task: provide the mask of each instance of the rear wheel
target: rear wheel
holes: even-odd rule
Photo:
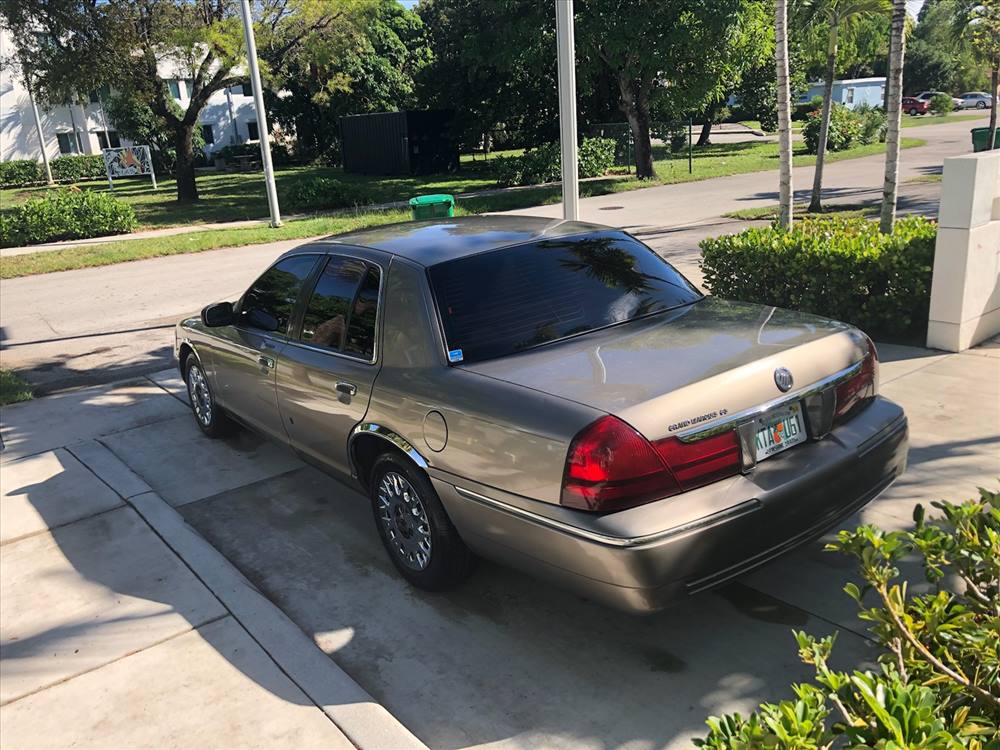
[[[189,399],[197,424],[204,434],[213,438],[221,437],[231,433],[234,427],[232,420],[217,406],[206,376],[198,359],[192,353],[185,362],[185,379]]]
[[[977,109],[985,109],[987,104],[983,101],[978,101],[976,104]]]
[[[406,460],[391,454],[385,454],[376,460],[371,473],[370,493],[374,518],[381,538],[396,568],[407,581],[420,588],[435,591],[455,587],[471,574],[474,558],[454,528],[428,478]]]

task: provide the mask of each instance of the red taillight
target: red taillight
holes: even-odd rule
[[[612,511],[633,507],[700,486],[737,472],[740,460],[739,447],[735,432],[729,432],[691,443],[684,443],[675,438],[668,438],[651,443],[626,423],[613,416],[606,416],[597,420],[578,434],[572,442],[568,453],[560,503],[566,506],[593,511]]]
[[[878,384],[878,358],[876,348],[873,342],[866,337],[868,346],[868,351],[861,363],[861,369],[855,376],[836,387],[836,409],[834,417],[834,421],[841,421],[852,413],[856,408],[874,398],[877,392]]]

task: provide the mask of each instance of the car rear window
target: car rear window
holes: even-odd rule
[[[451,362],[471,362],[499,357],[565,338],[660,312],[697,301],[702,296],[680,273],[646,246],[631,237],[615,232],[560,238],[494,250],[441,263],[428,270]]]

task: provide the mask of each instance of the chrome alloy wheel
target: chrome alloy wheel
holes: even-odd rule
[[[432,548],[431,532],[425,508],[417,492],[405,477],[395,472],[388,472],[382,477],[377,490],[378,518],[385,532],[389,545],[395,552],[402,563],[413,570],[422,571],[429,565]]]
[[[188,371],[187,386],[190,401],[194,410],[196,417],[203,426],[207,427],[211,424],[213,408],[211,395],[204,375],[199,365],[193,364]]]

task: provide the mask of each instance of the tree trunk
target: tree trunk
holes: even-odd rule
[[[1000,98],[1000,60],[995,60],[992,68],[991,77],[991,96],[992,98],[990,116],[987,149],[992,151],[996,138],[996,131],[998,123],[998,98]]]
[[[175,172],[177,191],[177,201],[182,202],[190,202],[198,200],[199,196],[195,176],[193,137],[194,126],[181,122],[175,130],[175,145],[176,153]]]
[[[718,109],[718,104],[714,103],[706,108],[705,113],[705,121],[702,126],[696,145],[699,146],[705,146],[710,144],[710,136],[713,123],[715,117]]]
[[[636,163],[636,178],[641,179],[656,179],[656,174],[653,162],[651,144],[648,94],[639,86],[634,91],[632,80],[619,78],[619,83],[621,94],[621,108],[628,120],[633,138]]]
[[[887,234],[892,231],[896,217],[901,115],[902,82],[905,47],[906,0],[893,0],[893,6],[890,42],[890,60],[889,75],[886,83],[887,91],[887,122],[885,168],[883,191],[880,220],[880,232]]]
[[[775,0],[775,51],[780,169],[779,170],[779,224],[785,231],[792,229],[793,217],[792,149],[791,132],[791,114],[787,35],[787,0]]]
[[[823,170],[832,109],[832,94],[838,46],[839,20],[835,15],[830,22],[827,60],[824,85],[824,94],[821,118],[821,125],[817,150],[814,177],[809,212],[817,212],[822,211],[821,197]]]

